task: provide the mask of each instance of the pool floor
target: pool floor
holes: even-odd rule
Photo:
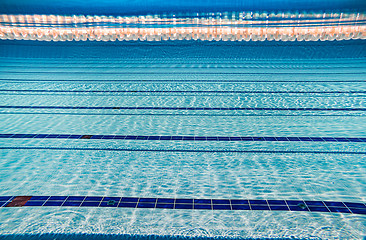
[[[115,236],[125,239],[142,238],[157,239],[190,237],[194,238],[289,239],[363,239],[366,235],[366,163],[366,132],[365,123],[366,111],[365,54],[366,46],[362,40],[327,42],[204,42],[200,41],[134,42],[62,42],[2,41],[0,48],[0,213],[0,239],[41,238],[75,238],[102,239]]]

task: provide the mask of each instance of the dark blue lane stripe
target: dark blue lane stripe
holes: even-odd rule
[[[91,59],[71,59],[66,62],[60,60],[45,58],[34,58],[30,59],[7,57],[0,57],[0,62],[3,67],[10,67],[4,64],[10,64],[14,66],[19,66],[13,64],[22,64],[43,65],[46,59],[48,65],[71,64],[69,65],[79,64],[84,65],[88,68],[90,64],[99,65],[103,64],[109,66],[113,65],[118,66],[122,64],[135,65],[144,65],[148,66],[152,63],[159,66],[164,65],[172,66],[177,64],[186,66],[193,63],[190,61],[182,61],[182,59],[174,59],[174,61],[170,61],[165,59],[159,59],[164,61],[159,62],[154,59],[146,60],[145,58],[143,63],[140,61],[131,59],[130,61],[114,61],[109,59],[105,59],[101,62]],[[200,62],[192,65],[200,65],[200,68],[206,68],[202,65],[218,65],[216,66],[225,65],[234,68],[240,67],[251,68],[260,68],[283,69],[286,67],[289,69],[293,68],[298,69],[298,64],[291,61],[271,61],[267,60],[255,61],[247,61],[243,62],[239,60],[235,62],[221,61],[209,61],[206,59],[200,59]],[[332,69],[340,67],[345,68],[349,67],[353,68],[355,64],[363,66],[366,62],[364,59],[358,59],[354,58],[351,63],[348,59],[341,59],[344,61],[316,61],[318,62],[310,61],[302,61],[301,64],[306,67],[313,68],[325,69]],[[333,65],[339,65],[334,67]]]
[[[209,136],[158,136],[136,135],[84,135],[62,134],[0,134],[0,138],[29,138],[52,139],[92,139],[115,140],[142,140],[175,141],[250,141],[289,142],[366,142],[366,138],[335,137],[253,137],[249,136],[239,137]]]
[[[183,149],[136,149],[114,148],[82,148],[78,147],[76,148],[54,147],[0,147],[1,150],[54,150],[77,151],[114,151],[145,152],[166,152],[199,153],[253,153],[276,154],[299,154],[297,153],[306,154],[340,154],[361,155],[366,155],[366,152],[360,152],[338,151],[298,151],[264,150],[205,150]]]
[[[49,93],[241,93],[246,94],[250,93],[265,94],[278,94],[276,93],[283,94],[361,94],[366,93],[366,91],[233,91],[227,90],[217,91],[211,90],[213,91],[207,90],[202,91],[190,90],[183,91],[173,90],[170,91],[166,90],[157,90],[153,91],[137,90],[107,90],[109,91],[103,90],[48,90],[42,89],[38,90],[35,89],[31,90],[9,89],[0,89],[0,92],[31,92],[44,93],[42,92]]]
[[[251,59],[251,60],[246,59],[244,63],[241,61],[231,62],[233,61],[212,61],[208,59],[200,59],[200,65],[204,64],[209,65],[216,64],[233,65],[237,66],[239,64],[249,66],[246,64],[250,63],[252,67],[257,68],[257,64],[263,64],[260,66],[282,66],[280,67],[291,65],[297,66],[296,62],[294,63],[290,59],[280,60],[267,60],[269,59],[255,60]],[[328,66],[328,68],[335,68],[327,65],[342,65],[342,66],[358,64],[366,64],[366,60],[362,59],[353,58],[351,63],[347,58],[342,59],[338,58],[337,61],[331,60],[332,61],[327,61],[323,59],[317,59],[318,61],[302,59],[301,63],[305,65],[321,65],[321,68],[324,68],[324,66]],[[17,64],[22,63],[43,64],[44,59],[47,59],[47,64],[65,64],[65,62],[60,60],[55,59],[43,58],[30,58],[28,59],[16,57],[0,57],[0,62],[6,63]],[[174,61],[170,61],[166,59],[162,58],[157,58],[163,62],[156,61],[156,59],[144,59],[144,64],[149,64],[153,63],[158,65],[169,64],[181,64],[183,65],[190,64],[193,62],[182,59],[174,59]],[[100,62],[92,58],[85,59],[69,59],[67,64],[101,64]],[[142,65],[141,61],[137,61],[132,59],[129,61],[120,61],[109,59],[104,59],[102,63],[103,64],[131,64],[136,65],[134,64]],[[361,43],[357,45],[364,45]]]
[[[57,65],[61,64],[65,65],[70,64],[68,65],[80,64],[89,67],[89,64],[98,65],[110,65],[114,66],[125,65],[148,65],[153,63],[158,66],[163,65],[184,65],[189,67],[191,65],[198,65],[202,68],[207,65],[215,65],[219,66],[221,65],[234,66],[233,69],[237,66],[244,66],[250,68],[260,68],[264,67],[268,68],[279,69],[289,66],[288,68],[299,68],[299,64],[306,67],[311,67],[313,66],[326,69],[331,68],[335,68],[338,66],[347,66],[364,65],[366,62],[363,58],[353,58],[351,62],[349,58],[343,58],[331,59],[301,59],[300,63],[298,59],[263,59],[259,60],[251,59],[241,59],[229,61],[226,59],[213,60],[209,58],[202,58],[198,61],[194,63],[192,60],[180,58],[181,59],[175,58],[171,59],[165,58],[144,58],[142,63],[140,59],[132,58],[127,60],[106,58],[101,61],[97,61],[100,59],[92,58],[69,58],[67,62],[62,59],[39,57],[41,58],[26,58],[6,56],[0,56],[0,63],[5,64],[23,64],[41,65],[45,63],[48,65]],[[361,43],[357,45],[364,45],[360,39]]]
[[[186,79],[182,80],[166,79],[121,79],[117,80],[107,79],[102,80],[92,79],[63,79],[65,80],[57,79],[51,79],[53,80],[47,79],[42,80],[32,79],[16,79],[18,78],[8,79],[0,78],[0,81],[9,82],[25,82],[29,83],[34,82],[38,83],[39,82],[63,82],[61,83],[68,82],[117,82],[121,84],[127,83],[146,82],[150,82],[156,84],[165,84],[166,82],[173,83],[191,82],[196,84],[209,83],[213,84],[234,83],[248,84],[257,83],[355,83],[359,82],[361,83],[365,83],[365,80],[246,80],[248,79],[242,80],[229,79],[223,80],[213,80],[215,79],[207,80],[198,79],[200,80],[191,79],[193,80]]]
[[[188,116],[201,116],[205,117],[209,116],[240,117],[242,116],[247,117],[270,116],[293,117],[302,117],[306,116],[315,117],[324,117],[328,116],[333,117],[335,116],[340,117],[355,117],[362,118],[366,117],[366,115],[336,114],[304,114],[304,113],[296,115],[292,114],[275,114],[271,113],[263,114],[257,113],[245,114],[240,114],[236,113],[232,114],[223,113],[219,114],[211,114],[205,113],[201,114],[197,113],[187,113],[183,112],[179,113],[140,113],[142,112],[136,113],[125,112],[109,113],[102,113],[80,112],[17,112],[1,112],[0,110],[0,115],[71,115],[94,116],[170,116],[175,117],[179,116],[183,117]]]
[[[0,108],[5,109],[68,109],[91,110],[177,110],[210,111],[214,110],[215,111],[366,111],[366,108],[270,108],[266,107],[262,108],[256,107],[234,107],[230,108],[224,107],[94,107],[72,106],[14,106],[2,105]]]
[[[100,207],[123,208],[145,208],[199,210],[249,210],[286,211],[346,213],[366,215],[366,205],[363,203],[327,201],[288,200],[262,200],[240,199],[202,199],[160,198],[118,197],[86,196],[0,196],[0,207],[48,207],[52,206],[73,207]]]
[[[131,62],[118,64],[114,63],[101,63],[97,62],[77,63],[72,63],[72,65],[66,65],[62,62],[47,62],[47,65],[54,65],[59,64],[62,66],[46,66],[42,63],[31,62],[18,62],[15,64],[24,64],[22,65],[14,65],[14,62],[6,61],[7,62],[2,61],[1,68],[6,69],[10,69],[12,68],[17,69],[21,68],[34,69],[78,69],[90,68],[90,64],[100,65],[98,66],[93,66],[92,69],[104,69],[107,67],[111,67],[114,69],[140,69],[138,68],[147,69],[199,69],[204,70],[227,69],[247,69],[274,70],[278,69],[285,70],[291,70],[302,69],[306,68],[306,70],[314,69],[319,70],[342,69],[364,69],[364,66],[348,66],[344,65],[332,66],[326,66],[314,67],[308,64],[301,67],[289,64],[276,64],[273,66],[268,64],[259,66],[244,64],[236,64],[220,63],[220,66],[216,63],[204,63],[199,65],[206,65],[204,66],[187,66],[187,63],[154,63],[154,65],[151,65],[148,63],[143,64],[138,62]],[[361,62],[355,64],[366,64]],[[213,64],[217,66],[209,66]],[[339,64],[338,62],[333,64]]]
[[[320,74],[331,75],[362,75],[366,73],[366,72],[312,72],[314,71],[306,72],[194,72],[190,71],[178,72],[174,71],[166,72],[161,72],[133,71],[129,72],[125,71],[117,72],[94,72],[76,71],[72,72],[62,71],[50,71],[46,72],[34,71],[2,71],[2,73],[21,74],[79,74],[86,75],[84,74],[93,75],[134,75],[165,75],[169,74],[182,75],[186,74],[189,75],[316,75]]]

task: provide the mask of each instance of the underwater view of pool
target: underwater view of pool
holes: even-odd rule
[[[293,2],[283,1],[288,12],[275,7],[278,1],[246,4],[239,2],[207,4],[203,1],[181,4],[150,1],[120,4],[114,1],[104,8],[93,1],[90,8],[80,7],[80,1],[54,4],[4,1],[0,19],[0,239],[106,239],[110,238],[139,239],[191,238],[200,239],[362,239],[366,237],[366,69],[366,18],[363,3],[349,1],[347,11],[339,11],[345,1],[335,1],[333,9],[323,10],[325,2],[299,1],[300,12],[293,10]],[[314,12],[307,9],[309,4],[314,4]]]

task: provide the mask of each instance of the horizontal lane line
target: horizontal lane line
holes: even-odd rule
[[[357,202],[321,201],[295,200],[286,200],[280,199],[276,200],[252,199],[235,199],[183,198],[127,197],[88,196],[0,196],[0,207],[54,207],[58,206],[67,207],[101,207],[124,208],[176,209],[205,210],[246,210],[250,211],[257,210],[261,211],[265,210],[270,211],[291,211],[314,212],[340,213],[359,214],[366,215],[366,207],[365,203]]]
[[[313,80],[309,81],[305,80],[279,80],[275,81],[271,80],[243,80],[245,81],[239,80],[178,80],[150,79],[152,80],[147,79],[121,80],[122,79],[116,80],[112,80],[104,79],[106,80],[84,79],[75,79],[61,80],[47,79],[43,80],[31,79],[0,79],[0,81],[7,82],[28,82],[26,83],[33,82],[99,82],[109,82],[128,83],[132,83],[130,82],[137,83],[141,82],[166,83],[166,82],[173,83],[190,82],[199,83],[216,83],[221,84],[226,83],[224,84],[231,83],[288,83],[354,83],[358,82],[365,83],[366,80],[317,80],[313,81]]]
[[[110,151],[133,152],[175,152],[186,153],[184,152],[191,153],[252,153],[275,154],[328,154],[361,155],[365,155],[366,152],[360,152],[338,151],[292,151],[270,150],[212,150],[203,150],[181,149],[133,149],[111,148],[79,148],[81,147],[76,148],[54,147],[0,147],[0,149],[5,150],[50,150],[73,151]]]
[[[0,57],[1,67],[20,67],[25,65],[33,67],[40,67],[45,65],[43,64],[51,65],[50,68],[57,68],[59,67],[54,65],[61,65],[66,67],[71,66],[80,67],[94,65],[100,65],[100,69],[104,65],[108,67],[116,67],[123,68],[125,67],[120,65],[132,65],[133,67],[136,65],[151,67],[152,64],[160,68],[164,65],[169,65],[174,67],[178,65],[193,68],[191,67],[204,68],[211,67],[214,65],[221,68],[227,66],[230,68],[251,68],[294,69],[304,68],[307,69],[318,69],[347,68],[362,68],[366,63],[365,58],[345,58],[333,60],[325,60],[319,59],[308,61],[296,59],[284,61],[273,59],[269,60],[267,59],[263,59],[259,61],[251,61],[247,59],[243,59],[242,61],[225,61],[222,59],[217,60],[210,58],[200,58],[198,62],[196,58],[188,58],[188,60],[184,61],[180,58],[169,58],[170,60],[159,58],[141,59],[128,59],[127,61],[104,59],[88,59],[80,58],[76,60],[68,58],[66,64],[63,58],[56,60],[52,58],[32,58],[28,60],[24,58],[13,59],[10,57]]]
[[[200,69],[204,70],[211,69],[260,69],[285,70],[307,70],[312,69],[330,70],[335,68],[340,69],[364,69],[364,66],[341,66],[343,65],[335,66],[323,67],[293,66],[284,65],[276,67],[263,65],[255,66],[248,65],[230,64],[215,63],[211,64],[201,64],[206,66],[188,66],[192,64],[176,64],[173,63],[169,66],[161,66],[164,65],[169,65],[165,63],[149,63],[144,66],[140,63],[132,63],[124,64],[127,66],[121,66],[122,64],[113,64],[95,63],[101,65],[106,65],[104,66],[93,66],[93,69],[104,69],[108,68],[119,69],[155,69],[153,68],[162,69]],[[14,69],[21,68],[34,69],[38,68],[43,69],[80,69],[89,68],[89,63],[87,64],[76,66],[77,64],[58,66],[44,66],[44,64],[39,64],[39,66],[35,66],[34,67],[35,63],[30,63],[34,66],[30,66],[29,63],[25,65],[12,65],[8,63],[6,64],[1,64],[0,68],[16,68]],[[220,66],[207,66],[208,65],[222,65]],[[138,65],[136,66],[128,66],[130,65]],[[57,63],[61,65],[64,63]],[[110,66],[112,65],[118,65],[116,66]],[[176,65],[181,65],[177,67]],[[221,66],[226,65],[228,66]]]
[[[61,112],[0,112],[0,115],[8,114],[9,115],[23,115],[21,114],[28,115],[77,115],[84,116],[82,115],[89,116],[87,115],[94,116],[92,115],[99,116],[230,116],[234,117],[243,116],[247,117],[268,116],[284,116],[295,117],[310,116],[314,117],[318,116],[325,117],[323,116],[335,117],[333,116],[342,117],[366,117],[366,115],[342,114],[300,114],[296,115],[290,114],[199,114],[177,113],[163,113],[165,114],[159,113],[81,113]]]
[[[366,73],[366,72],[350,72],[346,73],[334,72],[293,72],[289,73],[273,72],[268,72],[264,73],[262,72],[258,73],[256,72],[250,73],[244,72],[246,73],[239,73],[229,72],[225,73],[221,72],[178,72],[174,71],[170,72],[137,72],[139,71],[131,72],[87,72],[79,71],[81,72],[53,71],[48,72],[26,71],[2,71],[2,73],[23,74],[84,74],[107,75],[113,74],[114,75],[131,75],[135,74],[142,75],[150,75],[155,74],[159,75],[159,74],[163,75],[170,74],[181,75],[185,74],[196,75],[218,75],[216,74],[225,75],[316,75],[320,74],[333,75],[362,75]]]
[[[355,58],[351,57],[347,58],[340,58],[328,59],[324,58],[314,59],[263,59],[260,60],[256,59],[247,59],[247,58],[231,60],[224,59],[215,59],[208,57],[198,59],[200,61],[192,64],[249,64],[285,65],[286,66],[290,64],[296,65],[303,64],[315,65],[319,64],[336,65],[343,65],[364,64],[366,63],[365,58]],[[141,64],[141,58],[117,59],[106,58],[102,60],[98,58],[90,58],[81,57],[79,58],[68,58],[67,61],[68,64],[109,64]],[[49,64],[65,64],[64,58],[56,58],[38,57],[30,58],[6,56],[0,56],[0,62],[7,63],[23,63],[42,64],[46,61]],[[182,64],[191,65],[193,60],[198,60],[195,58],[175,58],[171,57],[167,58],[151,57],[149,58],[142,58],[144,64]],[[354,45],[364,45],[363,40],[358,44],[351,44]],[[150,43],[149,42],[149,46],[155,45]],[[35,45],[29,43],[26,45]],[[170,45],[174,47],[178,45]],[[225,47],[231,48],[229,45]],[[254,46],[257,47],[264,47],[262,46]],[[166,42],[164,46],[168,45]],[[273,45],[279,44],[277,42]]]
[[[84,140],[85,139],[113,140],[129,140],[162,141],[258,141],[281,142],[357,142],[361,143],[366,142],[366,138],[348,137],[267,137],[247,136],[235,137],[213,136],[180,136],[176,135],[172,136],[149,135],[92,135],[90,134],[86,135],[64,134],[0,134],[0,138],[19,138],[24,139],[28,138],[37,139],[80,139]]]
[[[39,92],[43,93],[44,92],[49,93],[47,92],[54,93],[282,93],[287,94],[292,93],[307,94],[321,94],[344,93],[366,93],[366,91],[224,91],[226,90],[220,91],[212,91],[206,90],[208,91],[189,90],[185,91],[171,90],[173,91],[163,90],[152,91],[142,90],[108,90],[110,91],[102,90],[44,90],[46,89],[39,90],[35,90],[5,89],[0,89],[0,92]]]
[[[0,109],[73,109],[96,110],[171,110],[204,111],[366,111],[366,108],[270,108],[266,107],[262,108],[256,107],[235,107],[231,108],[225,107],[95,107],[61,106],[8,106],[4,105],[0,107]]]
[[[90,97],[119,97],[123,96],[128,97],[194,97],[198,96],[203,97],[232,97],[243,94],[241,93],[173,93],[169,94],[161,93],[30,93],[12,92],[14,93],[8,92],[0,93],[3,96],[52,96],[67,96]],[[314,94],[306,95],[301,93],[297,93],[291,94],[284,96],[277,96],[281,94],[277,92],[275,97],[283,97],[292,98],[296,97],[307,98],[317,97],[326,98],[343,98],[347,97],[350,98],[365,97],[365,93],[348,93],[340,94],[336,93],[328,94]],[[246,93],[246,96],[257,98],[263,95],[271,94],[275,94],[275,93]]]

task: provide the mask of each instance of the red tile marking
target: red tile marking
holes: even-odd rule
[[[93,136],[91,135],[84,135],[80,138],[83,139],[89,139]]]
[[[21,207],[25,205],[32,197],[33,196],[18,196],[16,197],[9,203],[4,207]]]

